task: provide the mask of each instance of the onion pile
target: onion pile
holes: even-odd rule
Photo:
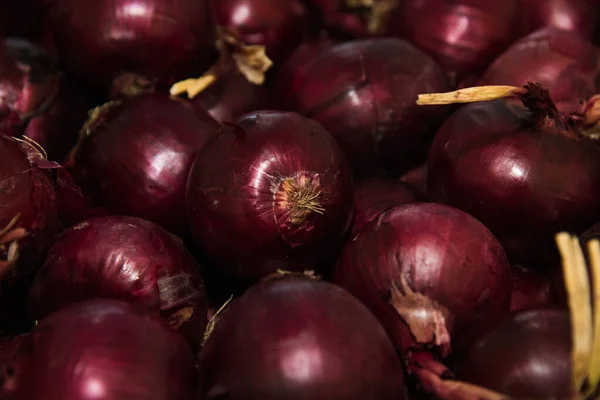
[[[219,318],[200,356],[200,397],[209,399],[224,398],[233,400],[267,398],[271,399],[358,400],[368,399],[401,400],[406,398],[401,364],[385,331],[369,311],[352,296],[341,288],[309,277],[284,276],[269,279],[255,286],[225,309]]]
[[[179,239],[152,223],[133,217],[110,216],[88,220],[72,227],[58,238],[51,249],[44,265],[36,275],[29,302],[35,317],[39,320],[67,305],[96,297],[113,298],[139,304],[161,315],[176,329],[183,333],[189,340],[198,342],[202,336],[206,321],[206,300],[203,285],[198,266]]]
[[[185,202],[185,188],[188,174],[196,154],[219,129],[219,124],[203,110],[195,110],[186,102],[157,93],[136,96],[104,105],[93,112],[82,133],[82,138],[75,151],[72,169],[75,180],[96,203],[117,214],[137,216],[156,223],[177,234],[186,234]]]
[[[319,122],[333,134],[348,157],[357,176],[378,176],[399,173],[417,164],[423,158],[419,152],[426,149],[425,145],[446,114],[444,109],[424,109],[413,104],[417,94],[449,87],[443,71],[433,60],[406,42],[391,37],[350,42],[335,46],[320,56],[290,79],[289,84],[280,94],[288,103],[290,108]]]
[[[8,369],[0,393],[1,398],[9,400],[41,398],[57,400],[125,399],[187,400],[193,397],[196,380],[193,354],[183,340],[159,318],[149,313],[143,308],[115,300],[92,300],[61,309],[41,322],[22,344],[16,359]]]
[[[187,213],[191,230],[204,256],[215,266],[239,277],[255,279],[280,269],[295,271],[321,269],[332,262],[351,222],[353,201],[351,172],[345,157],[332,136],[318,123],[294,113],[269,111],[261,111],[243,116],[233,125],[228,125],[198,154],[190,173],[187,188]]]

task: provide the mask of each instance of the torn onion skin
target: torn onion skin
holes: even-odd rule
[[[340,287],[315,279],[290,275],[266,280],[249,289],[245,294],[231,303],[222,313],[199,358],[200,370],[199,398],[208,399],[226,398],[231,400],[264,399],[358,400],[370,399],[385,400],[402,400],[406,397],[402,367],[392,344],[377,320],[359,301]]]
[[[512,262],[527,266],[537,265],[541,268],[555,267],[557,258],[552,236],[558,231],[582,232],[590,222],[600,220],[600,162],[596,143],[588,139],[557,110],[546,90],[535,84],[527,84],[517,97],[528,105],[519,104],[510,98],[464,105],[447,119],[435,138],[428,157],[428,194],[433,201],[448,204],[464,210],[479,219],[498,237]]]
[[[473,383],[515,398],[541,399],[546,398],[573,398],[571,379],[571,335],[569,315],[565,310],[544,309],[540,310],[523,311],[513,314],[496,328],[471,344],[470,350],[458,357],[456,372],[457,379]]]
[[[30,306],[36,319],[40,320],[64,306],[96,297],[111,298],[139,304],[160,315],[185,337],[199,347],[198,339],[202,336],[206,323],[207,302],[199,267],[192,255],[188,253],[180,239],[154,224],[138,218],[121,216],[110,216],[90,219],[74,226],[62,233],[53,245],[43,266],[36,275],[31,291]]]
[[[414,104],[414,100],[420,92],[426,93],[438,90],[446,90],[450,87],[443,70],[428,56],[407,42],[393,38],[378,38],[338,44],[320,56],[294,77],[293,85],[280,95],[289,102],[289,108],[319,122],[333,134],[347,155],[357,177],[376,177],[397,175],[423,162],[427,148],[433,134],[449,111],[443,107],[420,108]]]
[[[281,269],[292,271],[321,270],[332,263],[350,225],[353,211],[352,174],[346,158],[331,134],[316,122],[295,113],[274,111],[259,111],[242,116],[234,125],[228,125],[198,153],[188,179],[186,204],[188,219],[192,233],[201,252],[210,264],[240,278],[256,279]]]
[[[452,339],[474,325],[485,326],[509,311],[512,285],[510,267],[500,243],[486,227],[468,214],[454,208],[434,203],[421,203],[396,207],[385,212],[365,226],[353,239],[347,242],[333,273],[333,282],[344,287],[366,304],[379,319],[409,365],[414,357],[423,352],[435,358],[449,356],[452,351]]]

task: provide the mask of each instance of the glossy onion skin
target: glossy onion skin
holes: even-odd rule
[[[0,393],[3,399],[12,400],[30,399],[65,400],[89,400],[101,398],[108,400],[186,400],[192,398],[196,380],[193,354],[183,340],[159,318],[149,313],[141,307],[115,300],[97,299],[80,303],[62,309],[42,321],[24,342],[13,365],[14,374],[5,381]]]
[[[481,223],[462,211],[447,206],[431,203],[421,203],[396,207],[385,212],[365,226],[352,240],[348,241],[333,271],[333,282],[347,289],[364,303],[378,317],[397,347],[404,356],[410,357],[409,350],[424,349],[445,356],[451,352],[450,343],[444,343],[472,324],[484,325],[509,311],[512,282],[509,265],[500,243]],[[390,303],[393,286],[407,294],[405,306],[397,309]],[[437,335],[433,330],[435,325],[432,321],[439,325],[441,334]],[[426,328],[419,333],[416,328],[421,321]],[[417,335],[428,340],[417,339]],[[400,311],[405,307],[404,316]]]
[[[485,0],[424,0],[420,1],[404,1],[390,14],[386,35],[405,38],[436,60],[447,71],[456,73],[460,76],[481,71],[518,36],[519,26],[519,16],[518,0],[489,1]]]
[[[596,93],[596,79],[599,75],[600,69],[597,59],[598,52],[595,46],[587,39],[573,32],[563,31],[553,28],[544,28],[520,39],[516,42],[494,61],[480,79],[476,85],[505,85],[522,86],[529,82],[537,82],[549,90],[550,94],[558,109],[566,113],[578,111],[582,104]]]
[[[215,37],[215,26],[210,13],[208,0],[57,0],[52,7],[52,26],[58,52],[72,71],[91,84],[107,85],[121,73],[127,72],[141,75],[169,84],[193,74],[202,73],[213,61],[213,48]]]
[[[421,201],[422,197],[413,189],[396,180],[390,179],[369,179],[356,182],[354,190],[354,217],[351,236],[358,234],[362,227],[373,220],[383,212],[395,207]]]
[[[129,98],[108,108],[98,116],[77,148],[73,170],[75,180],[93,200],[113,213],[136,216],[158,224],[175,233],[181,235],[186,232],[185,203],[185,186],[190,168],[197,153],[221,126],[205,112],[193,109],[189,104],[162,94],[148,94]]]
[[[499,326],[473,343],[468,353],[462,355],[463,359],[458,362],[456,375],[458,379],[474,383],[516,398],[571,398],[571,330],[568,312],[564,311],[545,309],[516,313]]]
[[[512,262],[528,267],[531,263],[544,264],[555,252],[554,235],[560,231],[581,232],[592,221],[600,220],[600,163],[596,147],[583,139],[571,139],[552,125],[542,126],[534,119],[535,115],[521,105],[499,100],[495,101],[469,104],[461,108],[448,119],[436,136],[428,158],[428,194],[432,200],[458,207],[479,219],[498,237]]]
[[[401,400],[406,398],[401,364],[385,331],[371,313],[351,295],[335,285],[302,277],[284,277],[256,285],[235,301],[223,312],[200,357],[200,399],[261,400],[295,399],[310,400]]]
[[[447,113],[447,109],[442,107],[419,107],[415,103],[418,93],[443,92],[450,89],[443,71],[432,59],[408,43],[395,38],[382,38],[357,41],[337,45],[308,65],[304,72],[295,76],[289,87],[290,91],[283,94],[290,102],[292,109],[321,123],[334,135],[347,155],[356,175],[370,177],[399,173],[418,163],[419,152]]]
[[[295,271],[320,269],[334,257],[351,222],[353,203],[351,170],[344,155],[332,136],[319,124],[295,113],[274,111],[259,111],[241,117],[235,125],[222,130],[199,154],[190,172],[187,189],[186,206],[191,230],[202,252],[214,266],[238,277],[255,279],[280,269]],[[323,213],[312,212],[299,224],[289,223],[290,213],[275,200],[275,193],[285,179],[292,178],[306,174],[318,182],[318,201]]]
[[[598,18],[599,13],[594,4],[588,0],[520,0],[520,14],[524,20],[524,30],[528,32],[548,26],[552,26],[565,31],[569,31],[578,33],[585,37],[589,38],[594,31]]]
[[[139,304],[162,316],[187,337],[201,338],[206,322],[207,301],[199,268],[195,260],[187,251],[179,239],[158,226],[147,221],[133,217],[110,216],[91,219],[76,225],[61,234],[52,247],[44,265],[36,275],[31,291],[30,304],[34,316],[39,320],[67,305],[91,298],[112,298]],[[181,312],[188,312],[189,316],[180,316]]]
[[[513,280],[513,287],[511,303],[511,312],[522,310],[526,310],[539,308],[551,305],[553,301],[551,297],[551,280],[545,275],[535,271],[526,269],[517,265],[512,265],[511,269]]]
[[[280,62],[288,55],[301,43],[308,33],[308,14],[302,0],[210,0],[216,22],[221,27],[248,45],[262,45],[266,47],[266,54],[273,62]]]

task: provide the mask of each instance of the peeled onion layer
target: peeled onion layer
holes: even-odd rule
[[[0,393],[3,399],[12,400],[42,398],[50,400],[130,399],[135,400],[187,400],[193,398],[197,379],[193,355],[186,343],[165,322],[142,307],[115,300],[97,299],[76,304],[62,309],[40,322],[22,344],[15,361],[5,373]]]
[[[200,357],[200,382],[199,395],[206,399],[227,398],[233,400],[295,398],[321,400],[349,400],[360,399],[397,400],[406,398],[402,366],[389,339],[380,324],[364,306],[346,291],[336,286],[313,278],[285,275],[280,277],[271,277],[251,288],[222,311]]]
[[[305,270],[326,270],[336,256],[351,222],[353,202],[351,170],[344,155],[333,137],[318,123],[295,113],[274,111],[257,111],[243,116],[234,123],[226,125],[199,153],[189,175],[186,201],[187,215],[191,230],[200,251],[210,264],[237,277],[255,280],[280,269],[301,272]]]
[[[400,174],[423,161],[432,135],[446,116],[446,111],[442,108],[421,109],[413,104],[418,93],[449,89],[449,85],[442,69],[429,57],[407,42],[392,38],[380,38],[338,44],[322,54],[305,68],[299,70],[281,94],[291,109],[315,120],[331,132],[347,155],[357,177],[371,177]]]

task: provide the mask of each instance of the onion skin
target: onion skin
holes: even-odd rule
[[[560,30],[575,32],[589,38],[594,31],[598,18],[597,4],[593,4],[588,0],[520,0],[520,14],[523,19],[524,28],[527,33],[548,26],[552,26]]]
[[[456,1],[440,0],[425,0],[421,1],[403,1],[390,13],[386,35],[406,39],[431,56],[446,70],[462,76],[484,70],[487,65],[517,37],[520,26],[518,0],[495,1],[477,0],[460,0]]]
[[[309,0],[309,2],[318,12],[324,26],[337,36],[341,36],[347,38],[367,38],[375,34],[369,30],[369,12],[361,12],[361,10],[349,8],[344,4],[349,2],[346,0]]]
[[[551,96],[559,111],[566,112],[578,111],[583,103],[596,93],[596,79],[600,70],[597,59],[598,52],[594,45],[587,39],[573,32],[562,31],[554,28],[545,28],[522,38],[515,43],[494,61],[482,77],[474,84],[479,85],[506,85],[521,86],[529,82],[537,82],[549,90]]]
[[[110,105],[96,116],[76,149],[72,170],[74,179],[97,204],[105,207],[113,213],[140,217],[160,225],[176,234],[183,235],[188,230],[185,214],[185,186],[190,168],[197,153],[221,126],[205,112],[195,110],[182,100],[156,93],[136,96]]]
[[[376,218],[383,212],[395,207],[412,203],[418,202],[423,199],[415,190],[395,180],[389,179],[370,179],[360,181],[356,183],[354,191],[354,218],[351,235],[353,237],[358,234],[362,227]]]
[[[561,128],[561,121],[551,117],[544,120],[544,110],[533,112],[523,106],[502,100],[467,104],[454,113],[444,124],[436,136],[428,157],[428,194],[433,201],[448,204],[464,210],[479,219],[498,237],[512,262],[524,265],[539,264],[542,269],[547,262],[553,265],[556,252],[553,240],[555,233],[561,231],[582,232],[591,221],[600,220],[600,163],[595,145],[574,131]]]
[[[205,329],[207,302],[199,267],[194,259],[186,250],[181,240],[154,224],[135,217],[109,216],[91,219],[76,225],[61,234],[52,247],[44,265],[36,275],[31,291],[30,304],[34,316],[39,320],[67,305],[93,298],[112,298],[139,304],[162,316],[176,329],[189,338],[200,339]]]
[[[5,381],[0,393],[3,399],[12,400],[42,398],[50,400],[89,400],[101,398],[108,400],[126,399],[137,400],[186,400],[192,398],[196,380],[193,354],[183,340],[159,318],[147,312],[144,308],[116,300],[96,299],[64,308],[42,321],[24,342],[12,367],[14,372]]]
[[[378,218],[363,227],[359,234],[347,243],[333,271],[333,282],[347,289],[365,304],[378,318],[404,357],[410,360],[414,353],[422,350],[444,357],[451,353],[451,339],[473,324],[483,325],[509,312],[512,283],[509,265],[500,243],[481,223],[462,211],[447,206],[430,203],[420,203],[397,207],[380,214]],[[394,292],[400,297],[396,306],[392,305],[395,297]]]
[[[406,399],[401,364],[385,331],[369,311],[346,291],[332,284],[301,277],[284,277],[258,284],[232,303],[221,315],[200,357],[200,392],[198,398],[207,399],[227,398],[233,400],[276,399],[291,398],[298,399],[331,400]]]
[[[538,272],[529,270],[517,265],[512,265],[511,269],[513,280],[513,287],[511,303],[511,312],[540,308],[552,305],[551,291],[551,280],[546,276]]]
[[[383,38],[357,41],[337,45],[308,65],[304,72],[294,78],[292,87],[281,95],[290,101],[290,108],[319,122],[334,135],[347,155],[357,177],[372,177],[398,174],[418,164],[428,141],[448,111],[443,107],[418,107],[414,101],[418,94],[449,90],[449,86],[443,71],[432,59],[408,43],[394,38]]]
[[[516,313],[494,330],[473,343],[471,348],[458,363],[456,372],[458,379],[477,384],[515,398],[572,398],[571,387],[571,337],[569,317],[566,311],[546,309]]]
[[[95,0],[91,1],[69,0],[57,0],[52,7],[51,24],[59,55],[73,72],[90,84],[107,85],[115,78],[125,72],[138,74],[168,85],[194,74],[202,73],[213,63],[215,51],[213,44],[216,36],[215,26],[210,12],[208,0],[191,1],[187,0]]]
[[[351,222],[353,202],[351,170],[342,152],[332,136],[318,123],[294,113],[273,111],[261,111],[243,116],[235,124],[221,131],[199,154],[190,172],[186,196],[187,213],[192,233],[203,254],[212,265],[240,278],[256,279],[280,269],[292,271],[303,271],[307,269],[320,269],[334,257]],[[305,196],[309,201],[306,207],[301,204]]]
[[[223,29],[248,45],[260,45],[265,46],[267,56],[276,63],[286,58],[304,39],[308,33],[308,12],[301,0],[210,0],[217,24]]]

